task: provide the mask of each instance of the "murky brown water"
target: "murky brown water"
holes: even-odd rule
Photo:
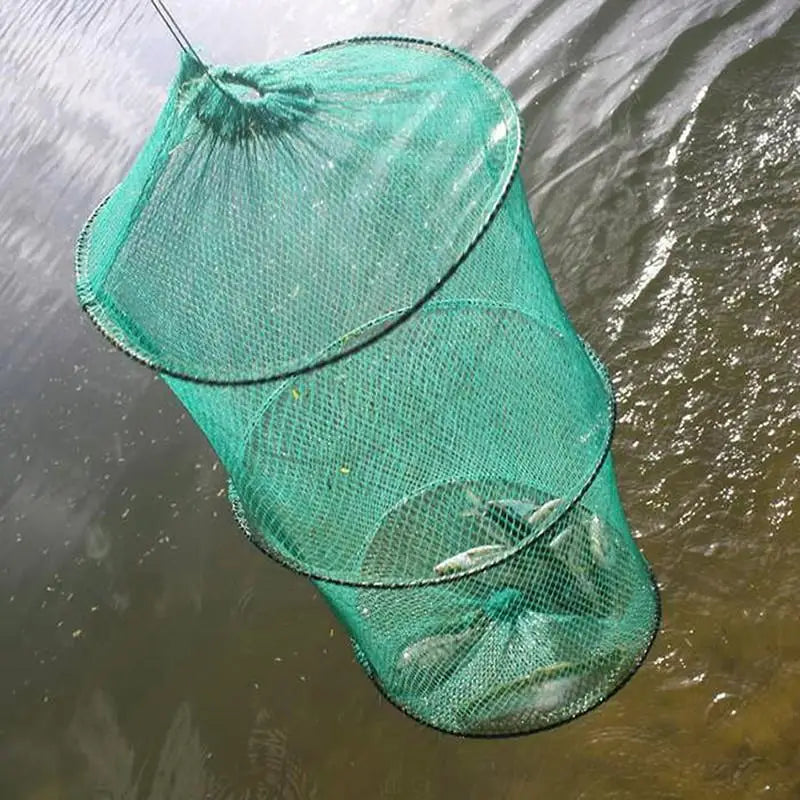
[[[431,798],[800,798],[800,553],[798,491],[800,484],[800,14],[795,0],[541,0],[534,2],[312,0],[288,7],[273,1],[172,3],[172,10],[211,61],[238,63],[279,57],[331,39],[370,32],[396,32],[448,40],[485,60],[511,89],[526,119],[527,147],[522,170],[552,273],[576,325],[606,361],[618,390],[620,419],[613,450],[626,511],[663,589],[664,626],[647,663],[622,691],[590,714],[554,731],[507,741],[467,741],[423,729],[386,703],[354,662],[345,636],[310,584],[261,557],[239,534],[224,496],[224,479],[201,435],[160,382],[107,345],[76,308],[71,251],[82,220],[121,177],[150,129],[177,61],[176,45],[143,0],[5,0],[0,9],[0,622],[0,797],[27,800],[364,797]]]

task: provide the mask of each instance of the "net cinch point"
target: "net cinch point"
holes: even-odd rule
[[[477,737],[537,731],[571,719],[605,700],[633,673],[646,655],[659,623],[658,595],[649,567],[632,540],[617,491],[610,450],[614,421],[613,391],[604,367],[568,321],[542,257],[518,169],[522,145],[520,118],[511,97],[489,71],[466,54],[434,42],[374,36],[337,43],[272,64],[208,68],[186,53],[157,124],[129,173],[86,223],[76,248],[77,290],[81,304],[105,335],[131,356],[157,370],[199,425],[227,470],[233,512],[250,541],[272,558],[311,578],[350,634],[358,661],[388,698],[413,718],[444,731]]]

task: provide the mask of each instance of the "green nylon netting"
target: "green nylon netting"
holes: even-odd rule
[[[372,320],[418,302],[459,261],[499,206],[516,169],[522,135],[513,101],[489,72],[467,57],[439,47],[396,41],[372,41],[336,46],[277,63],[236,69],[212,68],[223,93],[186,54],[156,128],[124,181],[100,209],[82,241],[78,261],[78,293],[84,307],[125,350],[161,371],[220,383],[263,379],[314,364],[331,345]]]
[[[274,64],[210,71],[186,55],[154,132],[126,178],[86,224],[77,247],[78,298],[101,329],[125,351],[158,370],[204,432],[228,471],[234,512],[251,541],[281,563],[310,576],[351,635],[358,660],[388,698],[413,717],[442,730],[469,735],[500,735],[536,730],[570,719],[602,701],[641,664],[658,625],[658,596],[649,569],[631,538],[618,496],[609,449],[614,420],[612,389],[602,365],[576,334],[557,296],[538,244],[518,170],[522,131],[513,101],[491,74],[471,58],[439,44],[379,37],[343,42]]]

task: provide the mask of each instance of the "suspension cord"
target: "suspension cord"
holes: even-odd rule
[[[190,55],[201,67],[208,78],[221,91],[237,103],[239,99],[232,93],[212,75],[209,67],[199,55],[184,32],[178,24],[175,18],[162,0],[150,0],[150,2],[169,31],[184,52]]]

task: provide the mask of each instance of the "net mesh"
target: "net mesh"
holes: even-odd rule
[[[330,345],[371,320],[412,305],[426,295],[463,256],[497,210],[516,168],[522,134],[513,102],[488,71],[469,58],[446,49],[414,42],[375,40],[331,47],[280,62],[238,69],[212,68],[213,83],[193,58],[186,54],[154,131],[123,183],[102,205],[80,239],[77,288],[82,304],[127,352],[167,373],[219,383],[264,379],[315,364]]]
[[[442,730],[469,735],[503,735],[541,729],[581,714],[614,692],[643,659],[658,625],[658,597],[649,568],[631,538],[618,495],[609,450],[614,420],[613,394],[606,372],[569,322],[545,266],[517,169],[522,138],[514,102],[488,71],[464,54],[428,42],[382,38],[340,43],[272,65],[212,69],[212,79],[186,55],[155,130],[128,175],[85,226],[77,247],[78,296],[96,324],[125,351],[159,370],[208,438],[226,468],[233,511],[250,540],[274,558],[311,578],[350,633],[358,660],[388,698],[413,717]]]
[[[612,509],[617,502],[611,462],[607,460],[584,498],[545,535],[495,567],[443,584],[394,589],[343,586],[317,581],[318,588],[351,633],[359,660],[387,697],[412,716],[444,731],[475,735],[505,735],[544,729],[576,717],[604,700],[632,674],[647,652],[657,619],[657,599],[647,570],[621,516]],[[486,525],[497,541],[507,541],[515,535],[494,519]],[[365,562],[384,544],[379,532]],[[533,499],[538,504],[546,495]]]

